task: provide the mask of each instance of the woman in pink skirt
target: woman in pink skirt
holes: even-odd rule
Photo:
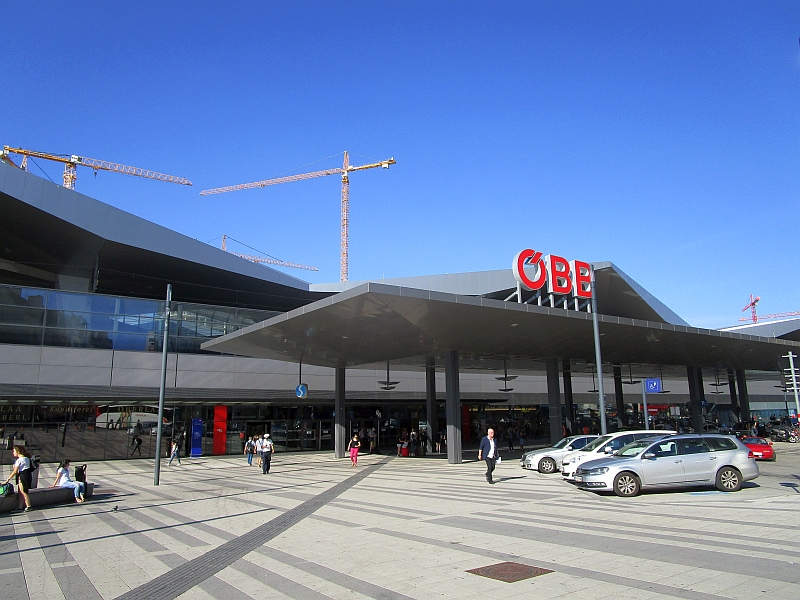
[[[353,468],[357,466],[357,461],[358,457],[359,449],[361,445],[358,435],[354,434],[349,444],[350,457]]]

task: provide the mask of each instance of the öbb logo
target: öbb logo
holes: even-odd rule
[[[569,261],[562,257],[555,255],[543,256],[541,252],[530,249],[521,250],[515,257],[512,266],[515,278],[525,290],[534,291],[544,289],[550,293],[562,295],[573,295],[579,298],[592,298],[592,281],[591,264],[575,260]]]

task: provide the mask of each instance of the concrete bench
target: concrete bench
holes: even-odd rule
[[[34,488],[29,491],[31,506],[35,508],[46,506],[61,504],[74,503],[74,491],[70,488],[60,488],[45,487],[43,488]],[[0,498],[0,513],[7,513],[17,508],[18,504],[17,493],[12,495]],[[86,492],[84,496],[88,500],[93,494],[95,484],[90,482],[86,484]]]

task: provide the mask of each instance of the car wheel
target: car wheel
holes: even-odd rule
[[[630,472],[622,472],[615,477],[613,485],[613,490],[616,495],[623,497],[632,497],[638,495],[640,492],[640,483],[636,475]]]
[[[741,475],[739,471],[732,467],[724,467],[718,471],[716,479],[716,488],[721,491],[726,492],[733,492],[741,490],[742,480]]]
[[[790,436],[787,440],[791,443],[797,443],[798,439],[798,437],[796,436]]]
[[[556,471],[556,463],[552,458],[546,457],[540,461],[538,469],[540,473],[546,474],[550,474]]]

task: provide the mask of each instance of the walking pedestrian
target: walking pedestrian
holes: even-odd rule
[[[180,450],[180,446],[177,440],[174,440],[171,446],[171,454],[168,466],[171,465],[173,460],[177,458],[178,464],[181,465],[180,455],[179,457]]]
[[[138,452],[141,457],[141,449],[142,441],[141,437],[137,434],[135,434],[132,443],[133,449],[131,453],[131,456],[138,451]]]
[[[265,433],[262,442],[261,458],[262,466],[262,474],[268,474],[270,471],[271,458],[274,446],[269,434]]]
[[[262,466],[262,456],[264,436],[258,436],[255,440],[254,446],[254,450],[257,455],[257,466],[260,467]]]
[[[372,427],[369,431],[369,453],[371,454],[375,451],[376,447],[376,428]]]
[[[72,481],[69,473],[70,461],[66,459],[60,463],[57,471],[57,475],[52,487],[70,488],[74,491],[75,501],[79,503],[85,501],[85,496],[86,486],[85,482]]]
[[[500,460],[499,451],[495,438],[495,433],[493,429],[489,428],[486,435],[481,440],[478,452],[478,460],[485,460],[487,466],[487,470],[485,475],[486,479],[489,484],[494,484],[492,474],[495,468],[496,462]]]
[[[361,447],[361,443],[358,435],[354,435],[349,444],[350,458],[352,465],[352,467],[356,467],[358,458],[359,448]]]
[[[248,466],[252,466],[254,451],[255,453],[255,443],[252,436],[250,436],[245,444],[244,452],[247,457]]]
[[[30,498],[28,494],[32,484],[32,477],[33,465],[31,460],[31,456],[24,446],[14,446],[12,450],[12,454],[16,460],[15,460],[11,474],[4,483],[9,483],[12,477],[16,477],[18,486],[18,510],[23,510],[23,500],[25,512],[33,510],[30,503]]]

